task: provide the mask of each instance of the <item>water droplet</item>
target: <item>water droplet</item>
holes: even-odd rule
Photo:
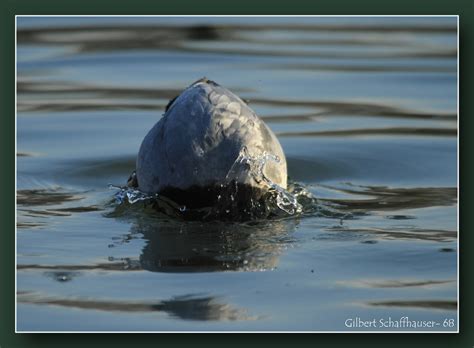
[[[126,202],[133,204],[142,201],[154,198],[158,196],[157,194],[153,195],[149,195],[138,190],[133,188],[127,187],[123,187],[115,186],[111,184],[108,188],[115,189],[120,189],[114,196],[117,204],[122,204]]]

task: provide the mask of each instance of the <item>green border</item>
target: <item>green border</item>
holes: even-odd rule
[[[464,213],[473,208],[471,183],[465,180],[461,184],[460,229],[460,285],[460,334],[304,334],[300,335],[264,334],[232,334],[232,340],[222,334],[141,334],[114,335],[110,334],[15,334],[14,277],[15,250],[14,245],[15,208],[13,203],[15,175],[14,171],[15,125],[14,85],[15,73],[14,64],[15,44],[14,39],[15,15],[28,14],[129,14],[318,14],[371,15],[375,14],[394,15],[408,14],[435,15],[460,15],[460,21],[460,127],[460,143],[464,142],[464,149],[472,148],[472,138],[466,138],[466,133],[472,129],[473,109],[472,94],[474,90],[472,69],[474,37],[473,33],[474,3],[470,0],[400,0],[389,2],[370,0],[350,0],[310,1],[248,0],[222,2],[214,0],[185,0],[163,3],[147,0],[135,0],[131,2],[120,0],[83,0],[79,1],[49,0],[1,0],[0,5],[0,78],[0,131],[0,148],[3,167],[1,172],[3,187],[0,214],[1,227],[0,256],[1,277],[0,282],[0,348],[23,347],[86,347],[175,346],[221,346],[234,347],[247,345],[270,346],[284,346],[297,344],[302,346],[329,345],[348,347],[382,346],[387,347],[413,346],[440,347],[474,347],[473,326],[473,283],[471,267],[474,263],[471,248],[473,235],[472,222]],[[472,156],[465,150],[460,152],[460,178],[467,177],[472,168]]]

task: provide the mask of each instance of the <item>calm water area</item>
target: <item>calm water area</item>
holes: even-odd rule
[[[403,318],[440,323],[417,330],[457,330],[458,177],[457,168],[457,19],[453,17],[360,17],[258,18],[186,17],[18,17],[17,26],[17,330],[26,331],[307,331],[414,330],[410,328],[384,327],[380,321]],[[290,180],[308,189],[327,213],[248,222],[198,222],[167,218],[143,209],[119,209],[109,185],[124,185],[135,166],[136,154],[146,133],[160,119],[169,100],[204,75],[244,98],[276,134],[286,154]],[[377,321],[377,327],[350,327],[356,318]]]

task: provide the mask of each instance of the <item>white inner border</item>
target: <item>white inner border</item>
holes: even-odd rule
[[[459,119],[459,19],[459,15],[15,15],[15,118],[15,223],[15,292],[14,296],[15,306],[15,333],[362,333],[444,333],[448,334],[459,333],[459,315],[460,307],[459,284],[459,243],[460,239],[459,222]],[[457,18],[457,121],[457,196],[457,317],[456,321],[457,331],[366,331],[362,330],[358,331],[283,331],[18,331],[17,326],[17,199],[16,195],[17,189],[17,21],[19,17],[108,17],[112,18],[123,17],[146,17],[150,18],[169,17],[179,17],[184,18],[201,17],[236,18],[241,17],[264,18],[274,17],[287,18],[322,18],[326,17],[339,18],[343,18],[350,17],[357,18],[380,17],[378,18],[388,17],[409,18],[424,17],[433,18],[440,17]]]

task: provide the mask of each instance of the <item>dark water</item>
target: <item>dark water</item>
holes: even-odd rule
[[[107,330],[179,330],[363,330],[345,326],[347,319],[377,320],[378,327],[365,330],[392,330],[381,326],[378,320],[401,319],[436,321],[435,330],[457,330],[457,55],[456,18],[25,18],[18,18],[17,75],[17,330]],[[108,184],[124,185],[134,166],[135,157],[144,135],[161,116],[168,100],[202,75],[212,79],[250,101],[250,105],[276,133],[286,153],[291,181],[305,186],[317,198],[322,214],[248,223],[212,223],[186,222],[159,216],[146,210],[117,207]]]

